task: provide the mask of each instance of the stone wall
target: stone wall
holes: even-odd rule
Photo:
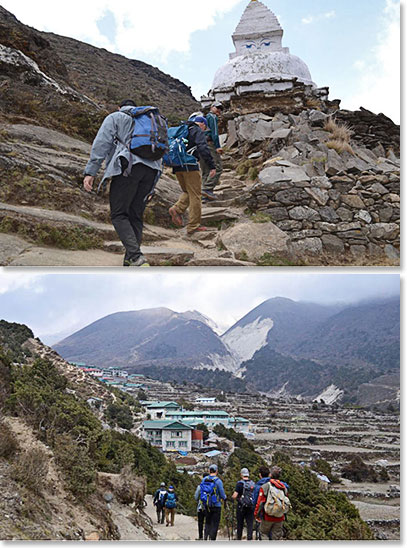
[[[252,211],[259,211],[290,238],[292,252],[295,257],[322,254],[341,256],[349,253],[352,258],[386,257],[392,261],[398,261],[400,225],[400,161],[389,147],[387,154],[380,140],[372,150],[352,138],[348,150],[336,151],[330,143],[334,136],[324,129],[324,123],[328,117],[320,111],[303,111],[300,116],[279,114],[272,117],[260,113],[237,117],[229,125],[234,124],[234,139],[242,150],[257,151],[247,155],[253,161],[259,172],[258,179],[251,189],[248,205]]]

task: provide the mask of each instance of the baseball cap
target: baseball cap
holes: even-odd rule
[[[224,108],[222,104],[223,103],[221,103],[217,101],[218,102],[214,102],[212,105],[212,106],[217,108],[223,110]]]
[[[241,471],[241,475],[244,477],[249,477],[250,473],[249,475],[249,470],[246,468],[242,468]]]
[[[194,120],[192,120],[196,123],[204,123],[208,128],[208,123],[207,119],[203,116],[196,116]]]
[[[218,470],[218,466],[215,464],[211,464],[209,468],[209,471],[212,472],[217,472]]]

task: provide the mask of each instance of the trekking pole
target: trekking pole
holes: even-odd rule
[[[234,540],[234,527],[235,509],[235,499],[233,499],[232,508],[232,540]]]

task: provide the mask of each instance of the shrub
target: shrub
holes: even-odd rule
[[[35,448],[33,449],[29,449],[21,454],[19,456],[14,463],[12,469],[12,477],[17,481],[32,491],[37,494],[41,492],[45,485],[46,479],[48,472],[49,466],[47,454],[41,448]]]
[[[344,466],[341,473],[342,477],[350,480],[356,482],[370,481],[377,482],[378,478],[376,473],[373,467],[369,466],[364,462],[360,456],[356,455],[351,460],[348,464]]]
[[[15,455],[19,448],[19,445],[16,436],[6,423],[0,421],[0,458],[10,459]]]
[[[248,171],[248,178],[253,181],[257,179],[259,172],[257,168],[255,167],[250,167]]]
[[[91,459],[85,446],[79,446],[67,433],[56,438],[54,452],[56,462],[64,477],[68,488],[77,498],[85,498],[95,490],[96,468],[92,459]]]

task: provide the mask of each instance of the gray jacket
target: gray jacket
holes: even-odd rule
[[[147,160],[131,153],[125,144],[130,142],[133,125],[133,119],[125,112],[132,110],[133,106],[125,106],[118,111],[111,114],[106,117],[101,126],[93,143],[89,161],[85,169],[85,175],[96,176],[104,160],[106,164],[106,168],[101,182],[99,188],[106,179],[122,174],[128,177],[134,164],[141,163],[158,171],[156,182],[158,181],[162,171],[162,160]],[[124,159],[127,166],[124,172],[122,163],[120,158]]]

